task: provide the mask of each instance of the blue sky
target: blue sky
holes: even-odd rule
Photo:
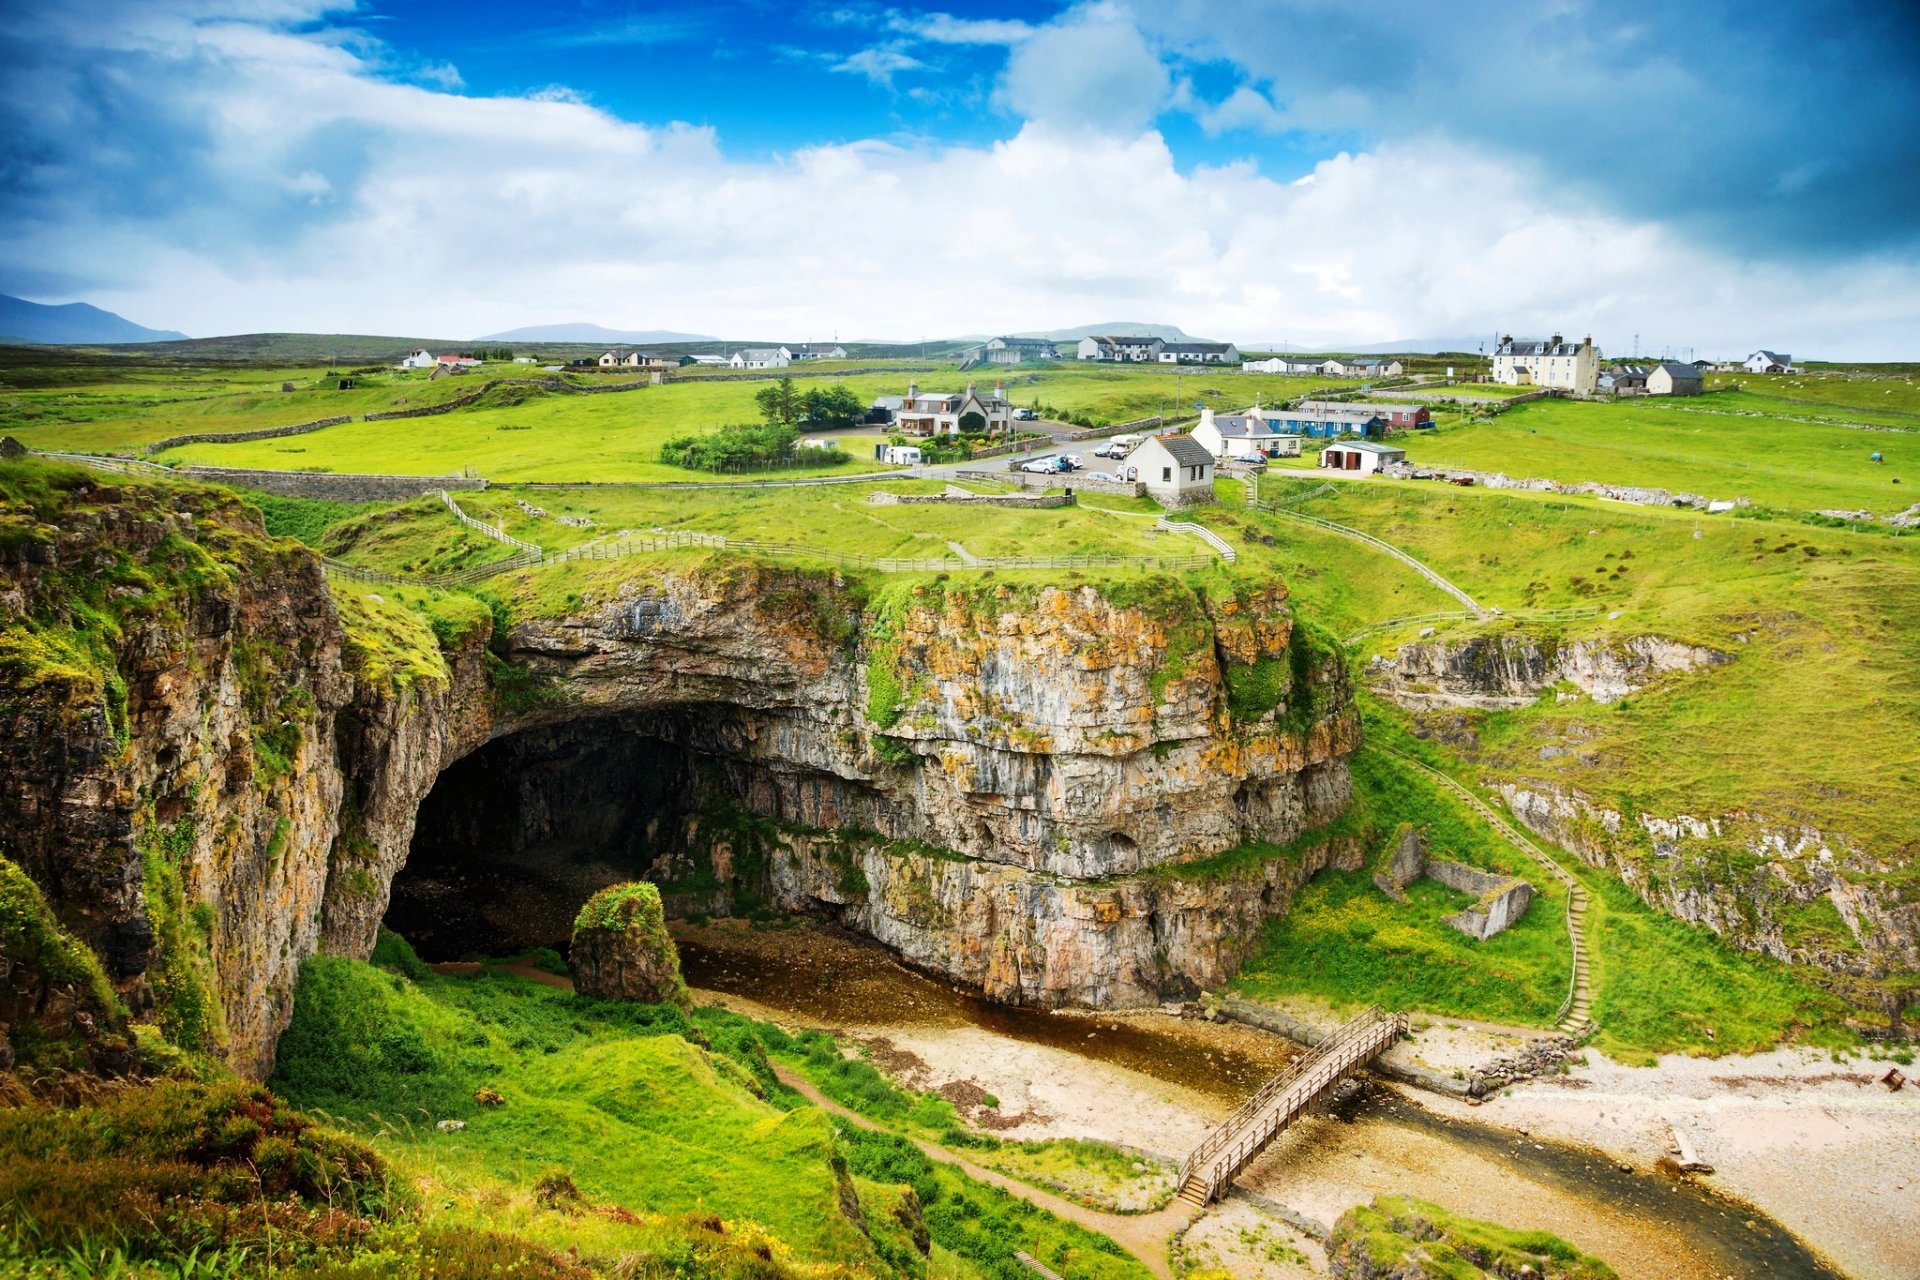
[[[1760,345],[1862,357],[1920,359],[1920,18],[1909,6],[1536,3],[1290,0],[1086,0],[1080,4],[642,3],[517,4],[431,0],[96,0],[67,8],[10,4],[0,31],[0,293],[108,305],[141,322],[199,333],[300,329],[459,337],[525,324],[580,320],[768,338],[938,336],[1119,320],[1161,321],[1249,343],[1363,341],[1541,331],[1593,332],[1606,347],[1733,352]]]

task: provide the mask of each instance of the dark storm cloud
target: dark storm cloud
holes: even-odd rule
[[[1287,126],[1307,130],[1363,129],[1389,141],[1439,135],[1496,150],[1535,168],[1550,181],[1629,215],[1672,223],[1708,242],[1760,257],[1837,256],[1920,247],[1920,8],[1898,3],[1719,3],[1709,0],[1635,7],[1566,0],[1556,3],[1433,4],[1424,0],[1352,6],[1307,0],[1159,0],[1130,6],[1142,27],[1194,59],[1232,61],[1273,92]]]

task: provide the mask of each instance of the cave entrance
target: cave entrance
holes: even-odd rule
[[[394,879],[385,924],[408,939],[425,960],[438,961],[511,954],[539,945],[566,951],[574,915],[591,893],[609,884],[646,877],[659,859],[680,842],[684,821],[698,802],[700,759],[686,747],[683,715],[584,720],[525,730],[491,741],[445,769],[421,805],[407,861]]]

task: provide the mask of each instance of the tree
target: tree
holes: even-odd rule
[[[960,416],[958,423],[959,428],[962,433],[970,435],[981,434],[986,429],[987,421],[983,414],[976,411],[968,411]]]
[[[811,427],[851,427],[864,417],[867,407],[856,394],[843,384],[837,383],[827,388],[810,388],[801,398],[800,421]]]
[[[778,382],[761,389],[755,396],[755,400],[767,424],[777,426],[792,426],[801,419],[803,396],[797,391],[792,376],[784,376]]]

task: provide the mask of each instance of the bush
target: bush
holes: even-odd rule
[[[848,455],[837,449],[807,449],[803,455],[796,448],[798,433],[792,425],[773,424],[765,425],[728,425],[703,435],[689,435],[672,438],[661,444],[659,458],[663,464],[713,472],[731,472],[787,466],[832,464],[845,461]]]

